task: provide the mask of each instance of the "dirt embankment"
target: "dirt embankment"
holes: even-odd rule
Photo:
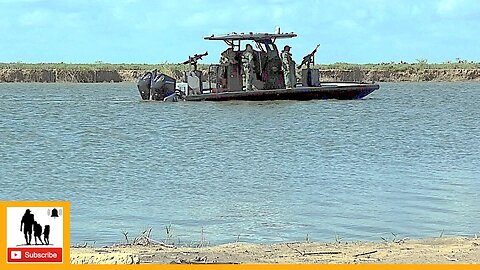
[[[97,70],[87,70],[83,71],[67,70],[46,70],[10,69],[0,69],[0,82],[32,82],[53,83],[58,82],[62,83],[66,82],[71,83],[90,83],[113,82],[135,81],[136,78],[143,73],[143,71],[133,70],[115,70],[111,71]]]
[[[195,248],[160,245],[146,246],[136,245],[118,246],[103,248],[71,248],[71,263],[78,264],[216,264],[220,263],[227,264],[360,264],[368,263],[397,264],[449,264],[480,263],[480,238],[452,237],[446,238],[439,238],[416,240],[405,239],[386,242],[319,243],[301,242],[266,245],[261,244],[235,243],[210,247]]]
[[[480,81],[480,69],[438,69],[410,70],[400,71],[378,70],[362,70],[358,69],[356,70],[321,70],[321,77],[323,81],[351,81],[398,82],[406,81],[411,82],[421,82],[425,81],[442,82],[469,81]]]
[[[399,71],[379,70],[338,70],[333,69],[329,70],[321,70],[321,81],[350,81],[383,82],[397,82],[408,81],[413,82],[430,81],[439,82],[462,81],[480,81],[480,69],[432,69]],[[83,70],[85,71],[47,69],[43,70],[30,69],[0,69],[0,82],[38,82],[53,83],[58,82],[81,83],[120,82],[133,82],[145,72],[142,70],[113,70],[109,71],[101,70]],[[170,75],[179,78],[182,73],[175,70]]]

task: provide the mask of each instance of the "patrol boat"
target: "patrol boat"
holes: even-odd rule
[[[301,77],[292,88],[286,88],[281,58],[275,40],[297,37],[296,33],[231,33],[233,34],[203,37],[207,40],[224,41],[229,48],[222,53],[221,63],[208,65],[207,73],[197,70],[197,62],[209,53],[191,55],[183,64],[189,64],[193,67],[190,72],[185,72],[182,82],[178,82],[173,78],[165,74],[155,71],[147,72],[138,79],[137,86],[143,100],[168,101],[217,101],[240,100],[252,101],[285,100],[340,99],[338,100],[361,99],[379,88],[379,84],[374,84],[354,82],[320,82],[320,74],[319,69],[314,68],[314,57],[319,45],[309,54],[305,56],[298,68],[305,67],[301,71]],[[242,63],[242,56],[246,50],[241,50],[241,41],[251,42],[256,45],[257,50],[253,50],[253,70],[249,71],[253,76],[249,83],[245,83],[245,69]]]

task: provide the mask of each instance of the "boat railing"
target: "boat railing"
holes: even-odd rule
[[[213,65],[209,65],[208,70],[206,85],[208,87],[204,88],[204,90],[208,90],[211,92],[218,92],[218,88],[219,89],[225,88],[224,87],[225,82],[223,82],[222,77],[223,68],[221,65],[217,64],[211,64]]]

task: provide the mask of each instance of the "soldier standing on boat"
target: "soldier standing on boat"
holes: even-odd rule
[[[252,87],[254,76],[254,67],[255,69],[254,62],[253,47],[249,44],[247,44],[245,50],[242,55],[242,62],[244,74],[244,84],[247,92],[248,91],[253,91],[253,85]]]
[[[223,52],[222,53],[219,61],[222,69],[221,71],[222,79],[222,84],[224,88],[227,88],[228,80],[229,77],[233,74],[236,63],[237,65],[237,61],[235,58],[235,54],[233,50],[233,48],[229,48]]]
[[[285,85],[287,89],[291,89],[291,88],[295,87],[296,81],[295,67],[295,63],[290,52],[290,46],[286,45],[281,53],[282,63],[282,69],[284,73]]]
[[[232,48],[228,48],[228,49],[224,51],[221,55],[220,62],[221,65],[226,66],[236,64],[237,62],[235,59],[235,54]]]

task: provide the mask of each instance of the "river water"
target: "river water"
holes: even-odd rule
[[[310,239],[316,241],[382,240],[380,238],[429,237],[444,235],[472,235],[480,232],[480,121],[480,83],[384,83],[379,90],[362,100],[348,101],[311,101],[195,103],[167,103],[141,102],[135,84],[0,84],[0,200],[71,200],[71,244],[88,241],[103,245],[123,241],[122,231],[128,231],[130,239],[151,226],[153,238],[183,244],[205,241],[212,244],[242,241],[267,243]],[[174,229],[167,236],[165,226]]]

